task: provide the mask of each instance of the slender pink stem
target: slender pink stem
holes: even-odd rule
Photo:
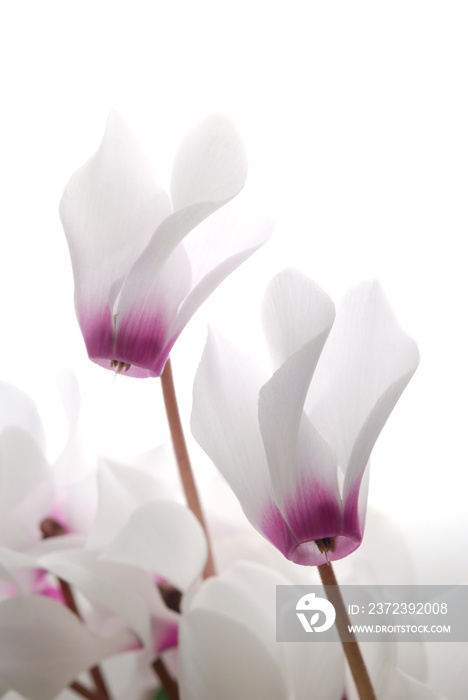
[[[325,588],[326,593],[336,612],[336,621],[339,634],[345,655],[353,677],[360,700],[377,700],[374,690],[357,641],[353,632],[351,635],[353,640],[349,641],[342,641],[349,638],[350,622],[337,580],[330,562],[317,567],[324,586],[331,588]]]
[[[90,669],[90,673],[93,679],[96,689],[91,690],[76,680],[70,686],[75,692],[91,700],[112,700],[99,667],[96,666]],[[43,538],[46,539],[63,535],[65,531],[62,525],[52,517],[46,517],[40,524],[40,528]],[[82,619],[70,585],[65,580],[58,578],[58,582],[66,605],[82,622]]]
[[[81,693],[83,696],[83,690],[91,693],[93,700],[112,700],[108,690],[101,671],[98,666],[95,666],[90,669],[90,673],[96,687],[96,692],[90,691],[80,684],[75,683],[74,691]],[[61,590],[67,607],[82,621],[82,618],[80,614],[71,588],[68,582],[67,582],[62,579],[58,579]],[[77,685],[81,688],[78,692]],[[89,695],[84,695],[84,697],[89,697]]]
[[[215,570],[210,541],[198,493],[195,482],[187,448],[179,413],[174,384],[170,360],[168,359],[161,377],[162,391],[174,449],[181,479],[188,506],[197,518],[204,529],[208,545],[208,555],[204,573],[205,578],[215,575]]]
[[[179,700],[179,692],[177,683],[168,672],[166,667],[162,659],[158,658],[151,664],[154,670],[166,692],[170,700]]]
[[[99,700],[100,696],[96,694],[96,692],[91,690],[79,682],[75,680],[69,687],[75,692],[80,695],[90,700]]]

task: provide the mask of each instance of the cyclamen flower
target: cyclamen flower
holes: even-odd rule
[[[274,364],[274,372],[270,379],[248,358],[242,355],[223,339],[211,333],[195,380],[192,433],[232,487],[252,524],[290,560],[303,565],[317,565],[346,556],[358,547],[363,537],[368,489],[368,463],[375,441],[417,366],[419,359],[416,344],[399,326],[377,283],[362,283],[350,291],[335,311],[332,301],[316,284],[297,271],[286,270],[271,281],[266,295],[263,312],[265,330]]]
[[[175,159],[169,195],[155,182],[149,166],[139,148],[119,116],[114,112],[109,117],[104,138],[96,154],[73,175],[64,192],[60,205],[60,214],[70,251],[75,281],[75,307],[89,356],[97,364],[138,377],[157,376],[161,374],[173,344],[192,315],[218,284],[261,245],[269,235],[269,224],[239,223],[239,212],[232,205],[225,207],[243,188],[247,174],[247,162],[244,144],[230,121],[224,116],[211,116],[200,123],[186,136]]]

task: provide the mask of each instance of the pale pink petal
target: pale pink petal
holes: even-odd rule
[[[336,456],[303,413],[303,406],[316,365],[334,319],[334,309],[331,300],[319,287],[295,270],[287,270],[274,278],[267,290],[264,307],[264,321],[273,356],[281,365],[260,392],[258,414],[275,501],[299,543],[306,545],[295,552],[290,552],[286,555],[299,563],[305,563],[304,555],[310,563],[324,563],[313,540],[339,535],[341,526],[341,502],[336,473]],[[317,558],[317,562],[310,561],[311,554]]]
[[[104,639],[90,633],[71,611],[46,597],[32,597],[19,597],[0,602],[0,676],[7,685],[32,700],[51,700],[81,672],[91,667],[107,656],[119,651],[120,639]]]
[[[295,270],[286,270],[274,278],[267,289],[263,312],[265,328],[273,356],[281,365],[259,393],[258,418],[276,501],[279,505],[296,491],[297,480],[296,467],[296,446],[304,403],[313,374],[334,319],[333,303],[319,287]],[[333,455],[310,424],[308,442],[316,443],[316,457],[312,451],[308,472],[311,476],[315,476],[315,461],[319,470],[316,476],[320,477],[320,471],[334,471],[333,464]],[[325,460],[326,466],[321,468],[319,464]]]
[[[294,460],[291,464],[291,472],[283,477],[283,493],[276,499],[286,521],[297,539],[297,543],[285,555],[295,563],[306,565],[320,565],[326,562],[325,554],[320,552],[315,541],[326,538],[335,538],[333,548],[327,554],[329,560],[340,559],[356,549],[360,541],[355,541],[343,535],[341,498],[338,484],[335,455],[303,414],[298,435]]]
[[[186,135],[180,146],[174,162],[171,184],[171,194],[174,210],[178,210],[199,202],[224,202],[230,200],[243,188],[247,175],[247,158],[244,143],[232,122],[224,115],[210,115],[194,126]]]
[[[25,594],[31,590],[31,570],[35,567],[36,563],[33,558],[17,551],[0,546],[0,579],[3,583],[2,590],[6,597],[13,597],[20,593]]]
[[[164,261],[164,265],[159,266],[162,247],[157,250],[152,246],[148,246],[129,274],[123,286],[114,310],[115,332],[115,340],[112,352],[112,359],[132,365],[126,373],[130,376],[157,376],[161,374],[170,351],[179,334],[175,329],[175,321],[180,304],[191,288],[191,273],[189,260],[182,246],[176,247]],[[168,218],[165,223],[174,220]]]
[[[190,510],[174,502],[161,500],[149,502],[134,511],[126,525],[100,556],[103,561],[113,561],[136,566],[155,573],[169,581],[182,591],[188,588],[201,573],[206,561],[207,551],[205,535],[198,521]]]
[[[284,700],[287,696],[287,687],[274,658],[255,634],[243,625],[218,613],[197,608],[183,616],[181,620],[179,632],[179,673],[178,677],[182,700],[238,700]]]
[[[198,369],[194,384],[191,428],[195,438],[228,482],[238,498],[248,518],[255,527],[259,527],[264,514],[273,504],[269,475],[258,423],[257,412],[258,392],[263,380],[263,372],[249,357],[241,353],[220,335],[210,331],[206,346]]]
[[[156,183],[140,148],[118,114],[113,111],[109,117],[104,138],[96,154],[73,175],[64,192],[60,205],[60,214],[70,250],[75,280],[75,302],[78,317],[90,357],[108,357],[112,345],[112,310],[108,304],[112,287],[126,275],[160,223],[171,212],[167,195]]]

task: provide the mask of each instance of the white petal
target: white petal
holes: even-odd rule
[[[238,132],[230,120],[222,115],[213,115],[204,119],[191,129],[182,142],[174,162],[171,186],[171,193],[174,210],[178,210],[198,202],[220,202],[229,200],[241,190],[245,182],[247,174],[247,158],[244,144]]]
[[[286,270],[274,278],[267,289],[263,312],[264,324],[273,357],[281,365],[260,392],[258,416],[276,502],[287,520],[287,505],[293,498],[294,504],[291,508],[297,511],[297,497],[305,491],[323,489],[329,493],[330,501],[336,501],[338,497],[335,456],[329,447],[305,417],[301,421],[305,399],[313,374],[334,319],[334,307],[328,296],[313,282],[295,270]],[[301,425],[301,440],[298,434]]]
[[[305,416],[301,423],[305,399],[318,354],[324,342],[323,336],[305,345],[284,363],[262,389],[260,393],[258,410],[259,422],[268,462],[268,466],[275,500],[284,516],[288,521],[288,511],[302,511],[307,505],[310,494],[319,489],[327,492],[327,500],[340,502],[339,496],[335,455]],[[297,499],[304,497],[304,503],[299,503]],[[318,534],[314,539],[319,539],[323,536]],[[309,507],[313,508],[315,504],[310,502]]]
[[[466,696],[466,690],[468,686],[468,642],[440,642],[426,645],[426,652],[428,657],[430,685],[439,692],[451,700],[465,700]]]
[[[359,433],[356,437],[348,462],[345,478],[343,493],[344,500],[359,481],[369,460],[374,445],[380,433],[404,390],[414,373],[416,365],[392,383],[384,393],[377,400],[367,418],[364,422]]]
[[[7,684],[0,678],[0,697],[4,697],[6,693],[8,693],[9,689],[9,685]],[[12,692],[11,693],[10,692],[5,700],[17,700],[22,696],[18,696],[16,693]]]
[[[289,667],[289,671],[294,691],[294,700],[309,700],[313,698],[320,698],[320,700],[342,700],[344,694],[345,664],[344,654],[340,643],[315,643],[289,643],[284,645]]]
[[[369,506],[367,510],[367,521],[364,539],[360,547],[352,556],[339,562],[350,571],[337,572],[338,580],[348,583],[359,583],[362,579],[362,572],[366,571],[366,583],[370,585],[374,584],[389,585],[414,585],[416,581],[413,565],[408,547],[408,536],[398,527],[397,514],[393,518]],[[399,557],[389,557],[387,552],[397,552]],[[405,642],[405,649],[412,646]],[[385,541],[385,548],[381,543]]]
[[[380,696],[382,700],[443,700],[442,696],[432,689],[426,684],[419,681],[407,675],[400,670],[396,670],[389,680],[388,685],[382,692]]]
[[[157,235],[163,231],[177,234],[174,239],[163,241],[155,236],[135,264],[125,280],[114,313],[116,336],[113,351],[116,357],[122,358],[132,365],[130,375],[134,366],[150,369],[157,375],[161,374],[169,351],[165,351],[167,346],[171,347],[176,338],[175,323],[178,309],[191,287],[191,273],[189,260],[183,246],[177,245],[177,236],[181,232],[170,229],[170,225],[175,223],[175,217],[169,217],[160,228]]]
[[[182,617],[179,632],[179,683],[182,700],[237,700],[284,700],[287,696],[285,682],[273,658],[253,633],[241,624],[216,613],[202,609],[192,611]]]
[[[206,540],[200,524],[191,511],[176,503],[161,500],[147,503],[134,511],[128,523],[107,548],[103,552],[101,559],[105,561],[114,561],[138,566],[147,571],[155,572],[172,583],[182,591],[189,587],[201,573],[205,564],[207,553]]]
[[[106,656],[118,651],[114,640],[105,640],[92,634],[83,626],[75,615],[66,608],[44,597],[19,597],[0,602],[0,675],[5,683],[31,700],[49,700],[75,679],[78,674],[94,665]]]
[[[416,368],[419,360],[417,348],[413,340],[402,331],[378,283],[360,283],[349,292],[337,309],[337,316],[312,382],[308,398],[309,415],[321,433],[336,452],[341,468],[346,471],[354,449],[347,485],[357,481],[364,470],[374,443],[397,400]]]
[[[4,547],[0,547],[0,580],[2,583],[2,597],[10,597],[19,593],[24,594],[28,592],[30,585],[30,579],[28,575],[26,577],[22,576],[22,569],[29,569],[35,567],[35,560],[21,553],[8,549]]]
[[[202,609],[217,613],[245,627],[260,640],[265,648],[275,658],[277,666],[284,667],[283,646],[276,643],[276,585],[287,584],[291,582],[280,574],[264,566],[251,562],[239,561],[219,576],[206,580],[200,590],[195,596],[191,604],[191,610]]]
[[[265,509],[272,500],[270,480],[258,424],[257,412],[258,392],[262,382],[262,371],[254,365],[250,358],[242,354],[218,334],[210,331],[206,346],[194,382],[191,426],[194,437],[209,456],[233,489],[250,521],[256,527]]]
[[[51,553],[38,559],[38,565],[71,584],[75,588],[88,597],[91,602],[100,604],[120,617],[138,636],[143,644],[150,645],[150,623],[148,609],[140,594],[140,589],[148,577],[144,572],[137,570],[112,563],[99,562],[95,553],[77,550],[69,550],[64,552]],[[128,590],[123,586],[123,582],[127,576],[133,577],[133,589]]]
[[[39,525],[42,519],[49,515],[53,500],[53,487],[50,468],[34,440],[18,428],[11,427],[4,430],[0,439],[0,542],[7,546],[23,548],[39,538]]]
[[[238,205],[239,197],[213,214],[192,232],[184,242],[192,270],[192,290],[179,309],[176,329],[179,333],[197,309],[222,281],[266,242],[272,232],[272,223],[267,220],[253,220],[237,216],[237,212],[232,210]]]
[[[34,439],[40,449],[44,452],[45,446],[45,437],[43,425],[36,406],[29,396],[13,385],[4,382],[0,382],[0,434],[6,426],[15,426],[21,429]]]
[[[332,326],[335,316],[333,302],[323,290],[312,280],[297,270],[288,268],[274,277],[268,285],[263,302],[262,313],[263,326],[269,343],[271,353],[277,368],[301,348],[317,338],[316,356],[310,359],[314,368],[317,362],[325,340]]]
[[[151,500],[155,500],[161,495],[158,486],[158,482],[147,473],[139,469],[118,464],[102,458],[99,462],[98,478],[99,482],[99,502],[96,517],[88,536],[87,549],[97,549],[106,546],[126,524],[131,515],[138,507]]]
[[[287,683],[290,697],[294,686],[294,699],[299,700],[318,697],[324,700],[342,700],[344,688],[344,656],[340,644],[277,644],[276,639],[276,586],[291,582],[275,571],[254,563],[238,562],[220,576],[206,581],[192,601],[192,610],[208,610],[243,626],[262,643],[263,648],[274,658],[276,666]]]
[[[139,146],[118,114],[113,111],[109,116],[103,140],[96,154],[73,175],[64,192],[60,205],[60,214],[69,245],[75,279],[77,309],[82,314],[93,313],[107,304],[112,285],[127,274],[132,265],[147,243],[159,224],[170,212],[168,196],[155,182],[149,166]]]

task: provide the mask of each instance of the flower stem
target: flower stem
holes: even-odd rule
[[[112,700],[108,690],[101,671],[98,666],[95,666],[90,669],[90,674],[96,687],[96,692],[88,691],[90,694],[83,696],[86,697],[90,697],[90,695],[96,700]],[[68,608],[81,620],[83,619],[80,614],[71,588],[69,583],[59,578],[59,583],[63,597]],[[83,691],[88,689],[76,682],[73,689],[83,695]],[[80,689],[78,691],[78,685]]]
[[[350,626],[350,622],[342,596],[331,563],[328,563],[317,567],[328,598],[335,608],[337,627],[345,655],[353,677],[360,700],[376,700],[376,696],[356,638],[353,632],[349,634]],[[351,641],[342,641],[345,639],[349,639],[350,635],[352,637]]]
[[[96,692],[92,691],[88,688],[79,682],[75,680],[69,687],[75,692],[83,697],[87,698],[87,700],[99,700],[99,695],[96,694]]]
[[[166,667],[162,659],[158,658],[151,664],[154,670],[166,692],[168,696],[169,700],[179,700],[179,696],[178,685],[168,672]]]
[[[168,359],[161,377],[162,390],[175,454],[184,491],[188,506],[197,518],[202,526],[207,540],[208,548],[208,554],[204,574],[204,578],[215,575],[215,571],[209,536],[195,482],[188,452],[179,413],[174,384],[170,359]]]

